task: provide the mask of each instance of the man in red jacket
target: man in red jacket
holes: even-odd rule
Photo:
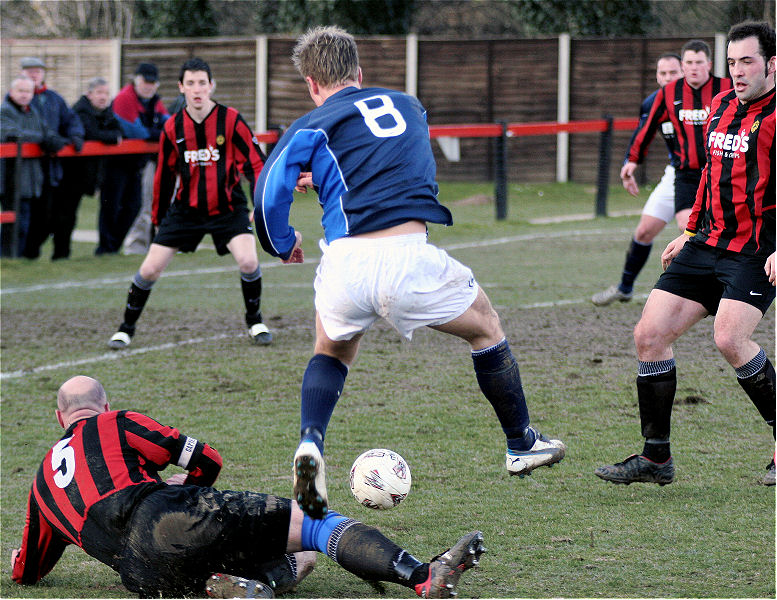
[[[669,442],[671,414],[677,381],[672,343],[705,316],[714,315],[714,338],[716,346],[735,371],[739,383],[775,434],[775,371],[764,350],[750,338],[775,296],[775,31],[766,23],[745,22],[732,27],[728,35],[727,58],[735,89],[717,95],[711,102],[704,140],[706,162],[685,233],[669,243],[661,258],[665,271],[649,296],[634,335],[639,363],[637,386],[644,449],[641,455],[632,455],[621,463],[599,467],[594,474],[613,483],[649,482],[664,485],[674,481],[674,465]],[[762,482],[767,486],[775,484],[775,464],[773,459]]]
[[[12,579],[19,584],[33,584],[50,572],[70,543],[118,572],[126,588],[145,597],[181,597],[207,592],[212,598],[267,597],[293,588],[314,567],[315,551],[324,552],[344,568],[365,579],[393,582],[412,589],[425,598],[452,596],[462,571],[475,566],[484,550],[480,531],[467,534],[449,551],[423,564],[373,528],[333,512],[320,521],[306,517],[292,500],[254,492],[222,491],[212,488],[223,464],[219,453],[209,445],[132,410],[111,411],[102,385],[91,377],[79,376],[67,380],[58,391],[56,416],[66,433],[47,453],[38,470],[29,495],[27,516],[21,547],[12,551]],[[189,472],[175,474],[163,483],[158,472],[173,464]]]

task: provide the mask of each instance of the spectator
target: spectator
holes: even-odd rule
[[[142,177],[146,167],[153,174],[155,166],[149,156],[125,156],[110,159],[106,163],[104,184],[101,190],[99,225],[99,242],[95,253],[99,255],[117,253],[140,211],[143,203],[142,190]],[[158,141],[164,123],[169,115],[157,93],[159,85],[157,67],[150,63],[140,63],[131,82],[122,88],[112,103],[112,109],[119,121],[124,138]],[[150,239],[150,217],[147,234]],[[150,197],[148,211],[150,215]]]
[[[53,260],[69,258],[71,250],[71,236],[75,225],[78,208],[83,195],[93,195],[103,181],[105,158],[95,156],[66,159],[63,182],[60,187],[62,191],[55,206],[53,227],[54,247]],[[86,93],[72,107],[84,126],[86,140],[99,141],[108,144],[118,144],[122,138],[122,132],[118,120],[110,109],[110,93],[107,81],[99,76],[89,81]]]
[[[3,256],[20,256],[24,250],[29,228],[31,208],[42,196],[44,185],[44,176],[41,158],[23,158],[17,166],[16,159],[4,159],[0,161],[0,197],[4,211],[16,210],[16,224],[2,224],[2,248],[0,252]],[[34,94],[35,82],[24,74],[14,79],[0,109],[0,142],[13,142],[17,141],[39,143],[45,150],[57,152],[66,142],[47,127],[41,114],[31,104]],[[15,168],[21,171],[19,178],[20,188],[18,192],[21,204],[14,206],[14,180]],[[13,236],[14,226],[18,234],[18,246],[13,248]]]
[[[26,57],[21,59],[20,65],[23,73],[35,83],[35,94],[30,105],[39,111],[47,127],[73,145],[76,151],[80,151],[84,141],[84,129],[79,119],[59,94],[47,88],[45,81],[46,73],[46,64],[36,57]],[[31,202],[30,225],[24,252],[25,257],[35,259],[39,257],[41,246],[51,234],[52,218],[57,192],[63,177],[63,168],[61,160],[54,155],[44,157],[42,163],[44,182],[41,196]]]

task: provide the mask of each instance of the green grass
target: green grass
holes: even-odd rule
[[[534,225],[536,217],[593,213],[595,189],[572,184],[511,185],[508,220],[495,222],[493,205],[465,199],[494,193],[491,184],[441,184],[441,200],[453,210],[455,227],[430,226],[430,238],[471,267],[498,310],[521,370],[533,422],[543,431],[566,440],[570,451],[562,464],[519,481],[504,470],[502,434],[491,409],[477,389],[465,343],[432,331],[420,330],[408,344],[383,324],[368,333],[328,430],[327,445],[330,501],[334,509],[377,527],[421,559],[428,559],[474,527],[484,531],[488,551],[478,569],[463,575],[461,597],[699,597],[710,598],[775,597],[775,493],[758,484],[772,448],[772,437],[712,343],[711,319],[701,322],[676,345],[679,379],[672,431],[678,479],[670,486],[612,486],[595,478],[594,467],[621,459],[641,447],[631,331],[640,314],[644,299],[596,310],[589,296],[617,280],[636,216]],[[127,597],[116,573],[72,547],[53,570],[37,587],[19,587],[10,580],[8,557],[21,538],[28,488],[44,452],[62,435],[52,415],[57,387],[70,376],[86,373],[103,381],[115,409],[135,408],[215,446],[226,460],[217,487],[290,494],[290,460],[297,443],[300,379],[313,347],[312,283],[317,262],[320,210],[312,195],[297,198],[291,220],[303,233],[307,263],[285,266],[263,254],[264,312],[276,339],[271,347],[252,347],[244,335],[238,278],[233,260],[208,250],[177,256],[154,290],[129,353],[109,355],[104,345],[120,320],[127,284],[140,262],[139,256],[92,257],[94,244],[76,243],[71,261],[2,261],[2,400],[1,409],[2,490],[1,597]],[[347,473],[355,457],[370,447],[390,447],[401,453],[411,467],[414,487],[397,509],[374,512],[355,503],[347,487]],[[324,558],[292,597],[375,597],[381,593]],[[658,253],[675,232],[665,229],[635,289],[640,298],[649,291],[660,270]],[[756,330],[755,338],[774,359],[774,308]],[[640,208],[642,203],[613,188],[609,199],[612,211]],[[95,200],[85,199],[78,227],[94,228]],[[383,596],[411,597],[409,590],[387,584]]]

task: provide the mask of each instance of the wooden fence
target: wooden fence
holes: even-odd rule
[[[429,124],[484,123],[499,121],[524,123],[562,121],[561,106],[569,104],[566,120],[598,119],[607,114],[617,118],[636,118],[641,100],[655,89],[655,58],[663,52],[677,51],[688,38],[634,39],[568,39],[565,46],[562,38],[526,39],[440,39],[411,36],[405,37],[357,37],[365,85],[407,90],[417,95],[428,111]],[[157,40],[3,40],[0,55],[3,91],[7,89],[22,56],[38,56],[48,64],[47,84],[75,103],[89,78],[100,75],[109,80],[114,91],[130,80],[138,62],[154,62],[160,70],[160,93],[167,104],[176,97],[178,72],[183,60],[198,55],[210,63],[217,83],[214,99],[237,108],[256,131],[286,126],[313,107],[305,86],[289,60],[295,38],[278,36]],[[596,182],[598,155],[589,135],[565,134],[509,139],[507,172],[510,181],[536,182],[562,180],[590,183]],[[451,180],[492,180],[494,167],[494,141],[490,139],[462,139],[460,162],[448,162],[436,146],[439,179]],[[655,140],[642,174],[647,180],[659,178],[667,161],[663,141]],[[615,131],[610,178],[615,182],[630,132]],[[721,36],[703,38],[715,49],[715,74],[726,75]],[[568,64],[568,88],[558,81],[563,64]]]

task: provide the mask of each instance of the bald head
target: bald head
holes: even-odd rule
[[[107,399],[105,391],[99,381],[87,376],[76,376],[66,381],[59,389],[57,396],[57,407],[64,420],[80,411],[93,411],[99,413],[106,411]]]

